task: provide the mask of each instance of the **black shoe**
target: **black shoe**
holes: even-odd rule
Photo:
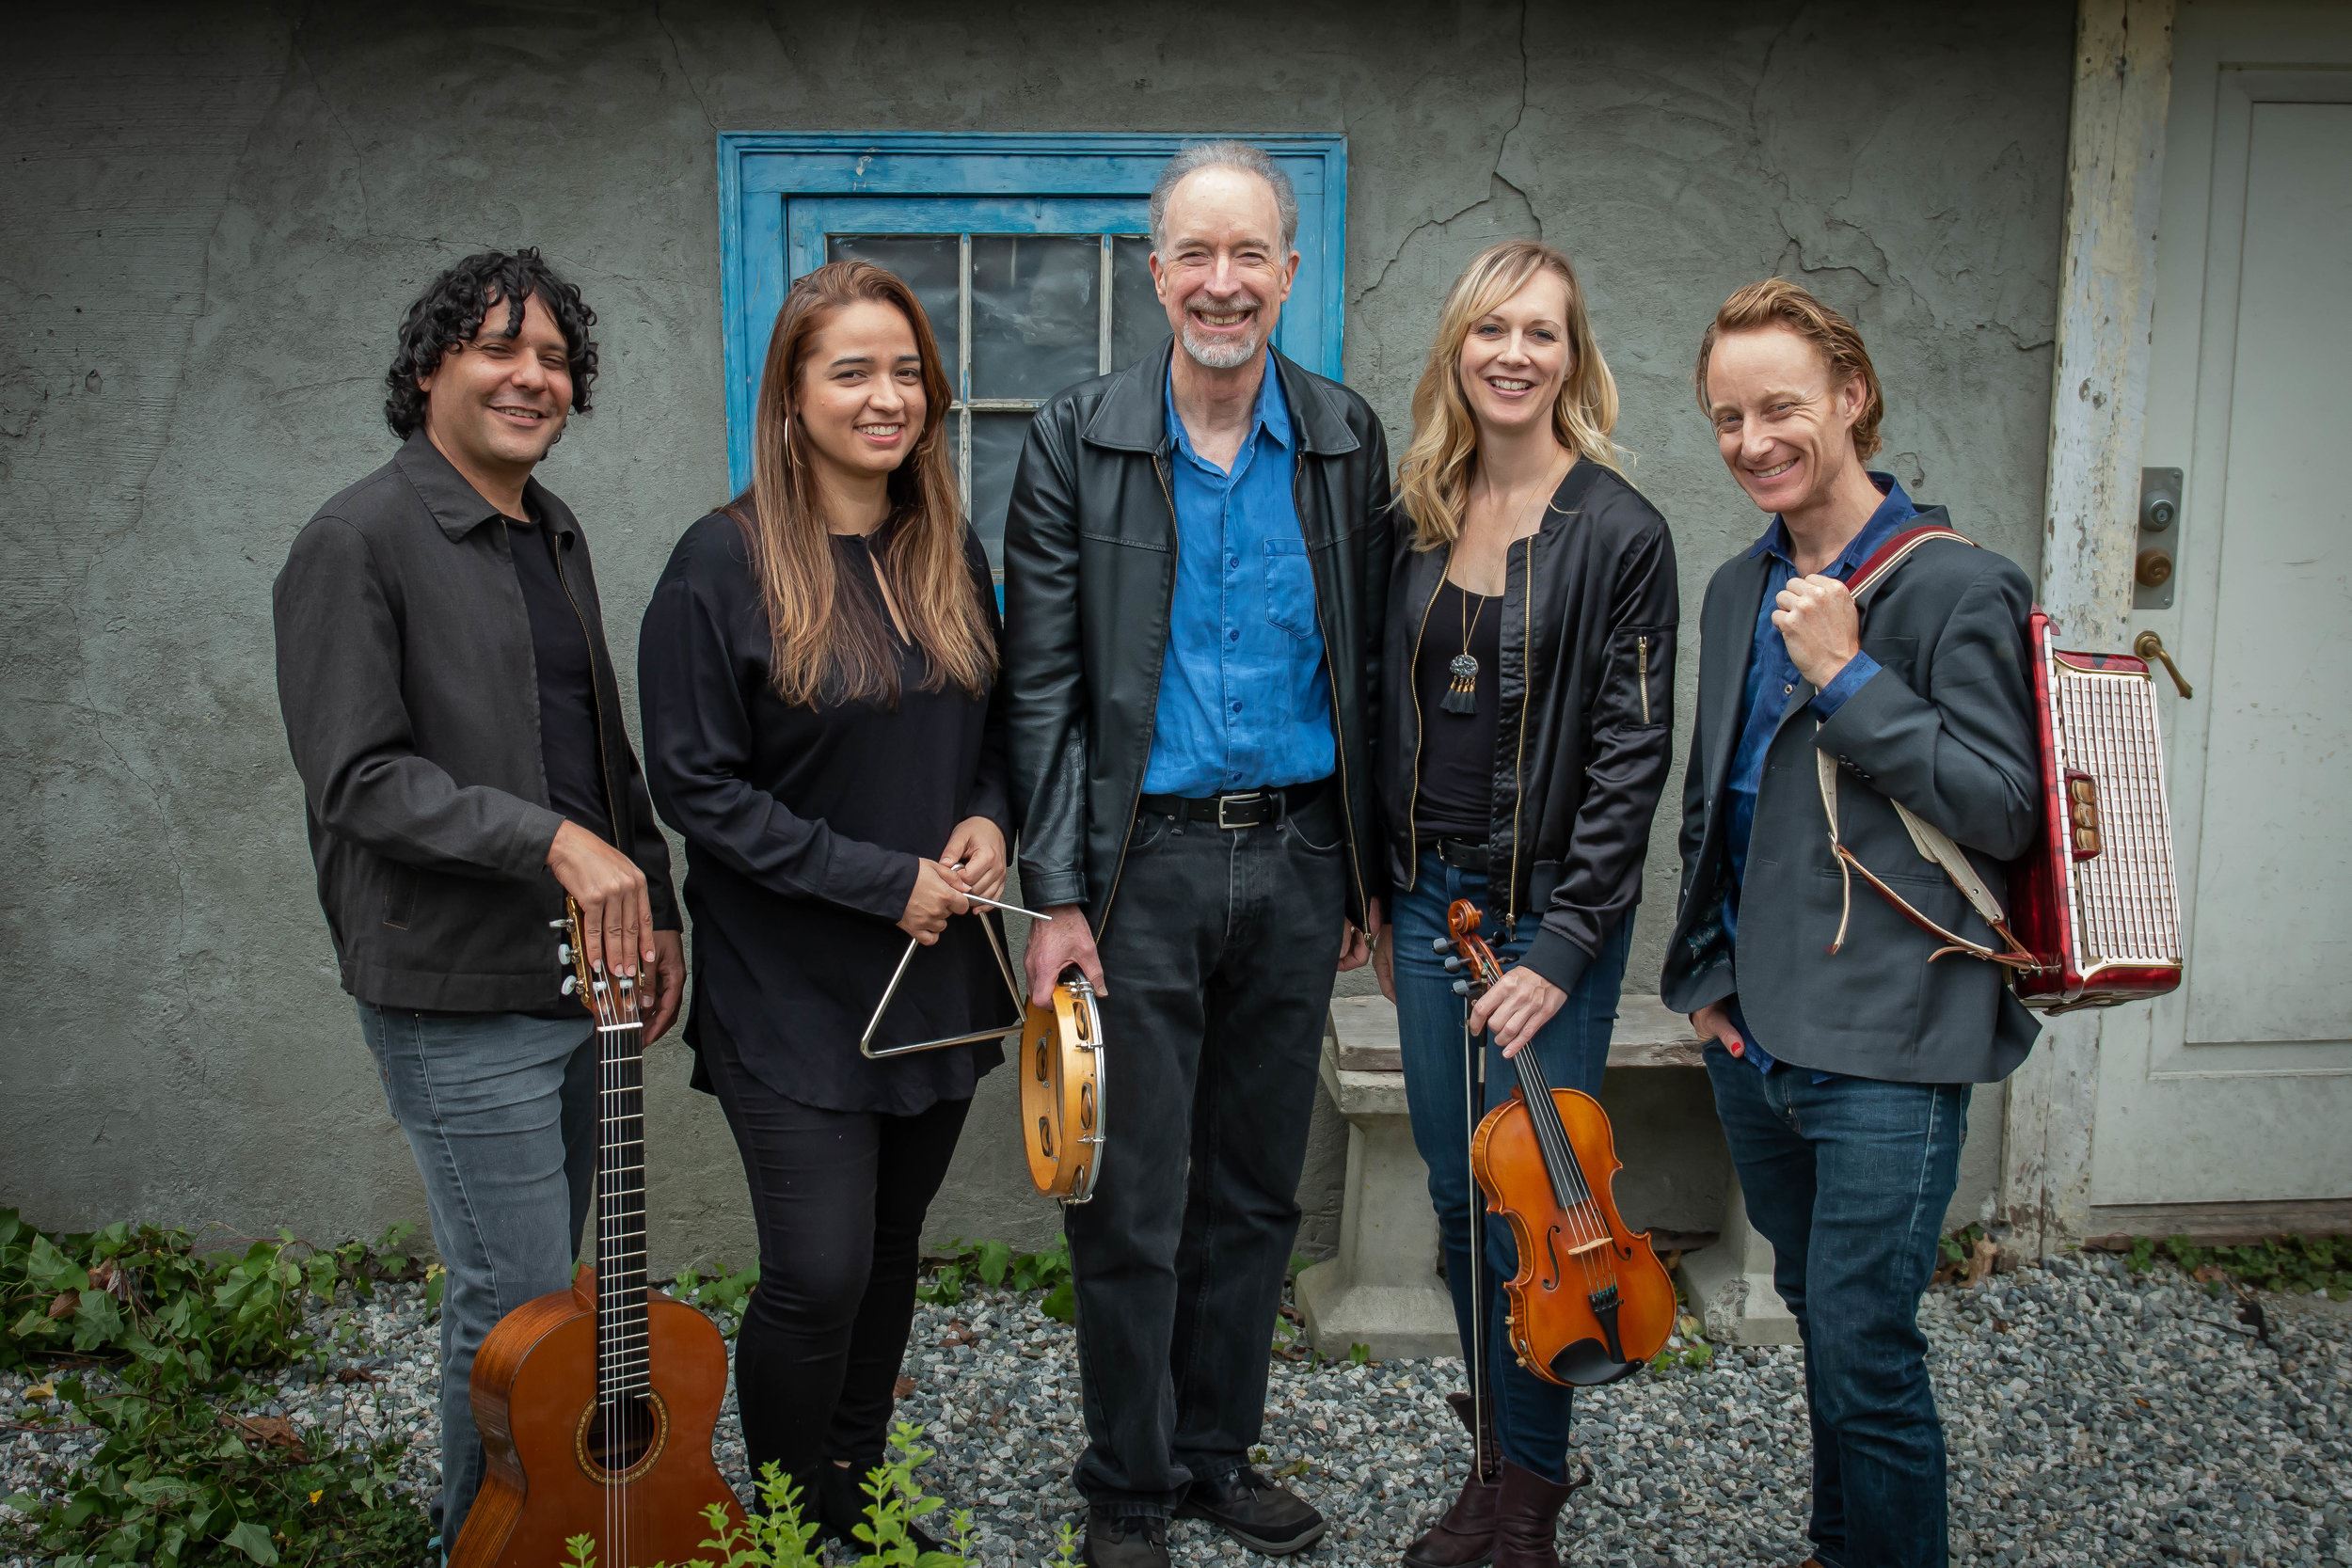
[[[1117,1514],[1108,1507],[1097,1505],[1089,1507],[1083,1556],[1087,1568],[1168,1568],[1170,1560],[1167,1544],[1167,1519],[1161,1515],[1145,1513]]]
[[[1178,1513],[1179,1516],[1206,1519],[1252,1550],[1274,1556],[1293,1554],[1315,1543],[1325,1531],[1326,1520],[1312,1506],[1253,1468],[1246,1467],[1216,1477],[1194,1481]]]

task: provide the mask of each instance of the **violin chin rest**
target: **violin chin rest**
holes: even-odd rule
[[[1553,1381],[1574,1386],[1597,1386],[1618,1381],[1641,1370],[1644,1364],[1639,1361],[1622,1361],[1612,1358],[1603,1343],[1597,1339],[1581,1339],[1571,1343],[1555,1355],[1549,1365]]]

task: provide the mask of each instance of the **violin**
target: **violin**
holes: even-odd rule
[[[1471,1136],[1470,1162],[1488,1209],[1508,1223],[1517,1247],[1518,1272],[1504,1283],[1510,1341],[1521,1366],[1547,1382],[1568,1386],[1594,1386],[1629,1376],[1663,1348],[1676,1320],[1677,1297],[1646,1233],[1629,1231],[1618,1212],[1611,1188],[1619,1163],[1609,1120],[1596,1101],[1579,1090],[1549,1086],[1535,1051],[1524,1048],[1511,1058],[1519,1081],[1508,1099],[1483,1117]],[[1479,931],[1483,916],[1474,903],[1463,898],[1449,906],[1450,970],[1465,976],[1456,989],[1473,997],[1502,979],[1502,965]]]

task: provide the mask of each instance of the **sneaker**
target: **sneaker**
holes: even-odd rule
[[[1250,1466],[1217,1477],[1194,1481],[1178,1515],[1206,1519],[1252,1550],[1274,1556],[1293,1554],[1313,1544],[1325,1532],[1326,1520],[1311,1505]]]
[[[1097,1505],[1089,1507],[1083,1556],[1087,1568],[1168,1568],[1170,1560],[1167,1544],[1167,1519],[1162,1515],[1144,1513],[1116,1513],[1109,1508]]]

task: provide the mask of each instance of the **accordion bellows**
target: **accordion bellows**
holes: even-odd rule
[[[2179,908],[2154,686],[2147,661],[2132,656],[2088,654],[2058,649],[2051,617],[2037,608],[2028,622],[2042,765],[2041,832],[2029,855],[2012,867],[2010,898],[2015,935],[2042,962],[2013,974],[2015,991],[2030,1007],[2052,1012],[2157,996],[2177,988],[2183,972]]]

